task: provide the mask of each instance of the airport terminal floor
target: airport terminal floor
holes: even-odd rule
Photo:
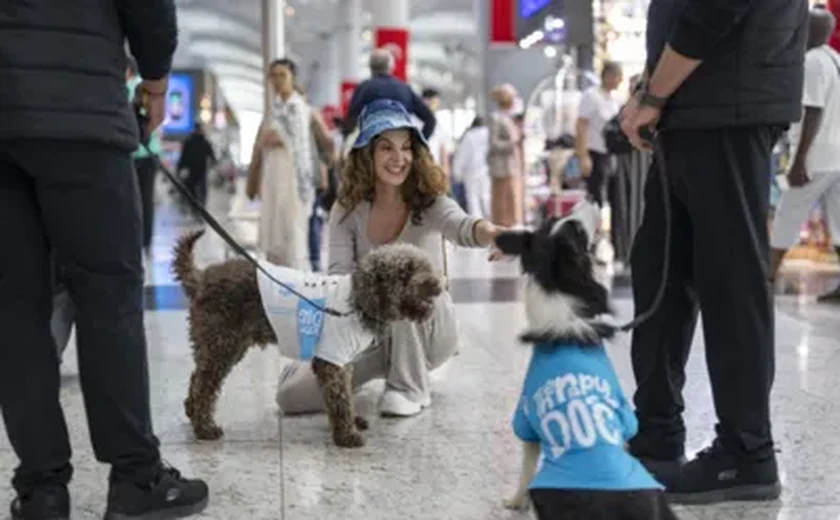
[[[372,420],[366,447],[353,451],[332,446],[324,416],[284,418],[281,431],[274,393],[283,362],[275,349],[252,350],[227,381],[218,408],[218,418],[227,435],[219,442],[196,442],[183,412],[183,402],[192,365],[183,299],[169,272],[170,248],[180,233],[197,225],[181,216],[166,198],[159,207],[151,268],[148,273],[146,327],[148,338],[154,420],[166,459],[186,473],[206,478],[211,488],[211,504],[201,518],[279,520],[285,496],[285,519],[484,520],[530,518],[529,514],[504,511],[500,502],[514,490],[519,472],[519,446],[511,431],[510,421],[529,354],[515,339],[524,318],[515,263],[487,264],[483,252],[458,251],[450,256],[452,288],[465,338],[459,355],[436,374],[432,407],[411,419],[382,419],[376,416],[377,384],[366,387],[357,398],[361,412]],[[827,520],[840,518],[840,471],[840,443],[836,425],[840,424],[840,384],[840,307],[815,305],[814,296],[836,281],[837,273],[820,273],[788,267],[777,303],[777,374],[773,398],[773,414],[784,492],[779,502],[678,508],[680,518],[687,520]],[[105,503],[107,468],[95,461],[89,444],[73,340],[62,365],[63,402],[72,437],[76,472],[71,486],[74,520],[100,518]],[[699,450],[711,440],[714,417],[705,365],[703,337],[698,333],[690,360],[686,395],[690,450]],[[13,495],[7,480],[17,462],[4,433],[0,431],[0,504],[7,505]],[[609,349],[627,393],[633,390],[627,336],[619,337]],[[196,254],[201,265],[224,258],[221,240],[209,232],[199,243]],[[633,312],[627,279],[614,279],[614,302],[623,317]],[[211,207],[223,216],[229,195],[211,193]]]

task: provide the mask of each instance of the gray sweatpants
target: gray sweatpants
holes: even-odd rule
[[[396,322],[390,326],[390,334],[365,351],[351,364],[353,368],[353,386],[354,390],[371,381],[384,378],[386,382],[386,388],[398,391],[410,400],[418,403],[427,402],[430,397],[430,382],[429,373],[442,365],[456,353],[459,337],[453,302],[449,294],[445,293],[437,299],[432,316],[423,323],[404,321]],[[295,361],[279,383],[276,401],[285,414],[311,413],[323,410],[323,403],[316,379],[308,362]]]

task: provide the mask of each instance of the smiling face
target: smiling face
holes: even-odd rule
[[[373,143],[373,164],[377,182],[382,185],[390,187],[401,187],[408,177],[413,162],[412,141],[410,131],[405,129],[384,131]]]

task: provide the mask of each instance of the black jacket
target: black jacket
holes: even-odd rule
[[[786,124],[800,120],[807,28],[808,0],[651,0],[647,29],[648,69],[651,74],[667,42],[678,53],[704,61],[672,96],[663,112],[661,124],[663,128],[704,128],[764,124]]]
[[[99,142],[132,151],[138,147],[137,126],[126,95],[126,38],[141,75],[145,79],[159,79],[168,74],[177,42],[176,14],[173,0],[1,0],[0,5],[0,140],[25,139],[51,139]]]
[[[203,176],[206,172],[208,167],[208,162],[215,162],[216,160],[212,146],[205,136],[201,133],[193,132],[184,143],[178,163],[177,168],[179,170],[184,169],[189,170],[191,175]]]
[[[423,123],[422,134],[428,139],[432,134],[436,125],[436,117],[423,100],[408,84],[391,75],[378,75],[364,81],[356,87],[351,98],[348,109],[342,127],[345,136],[351,133],[355,127],[359,116],[366,105],[377,99],[393,99],[404,105],[408,112],[416,115]]]

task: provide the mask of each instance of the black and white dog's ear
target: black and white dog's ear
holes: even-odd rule
[[[520,256],[527,252],[531,249],[534,235],[532,231],[519,230],[514,231],[505,231],[500,233],[495,239],[496,246],[504,255],[513,256]]]

